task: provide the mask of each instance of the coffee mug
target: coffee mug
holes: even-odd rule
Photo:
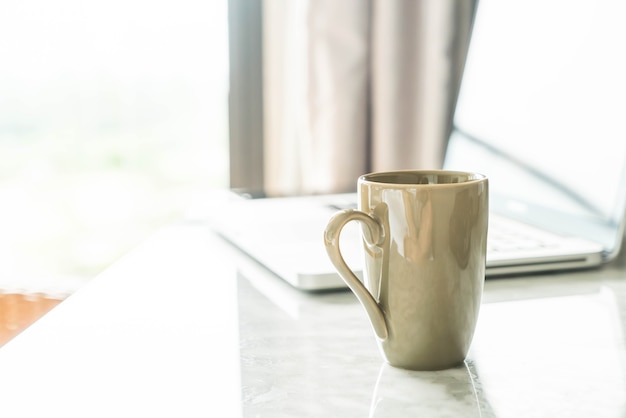
[[[384,358],[392,366],[416,370],[436,370],[448,368],[461,364],[467,355],[477,322],[484,284],[488,219],[488,181],[485,176],[475,173],[440,170],[404,170],[366,174],[358,179],[359,209],[340,210],[330,219],[324,234],[326,250],[339,274],[366,310]],[[342,228],[352,220],[361,222],[365,261],[362,283],[343,260],[339,245]]]

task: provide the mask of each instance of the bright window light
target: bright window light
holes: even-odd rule
[[[182,217],[195,196],[212,187],[226,187],[228,171],[227,106],[228,74],[227,7],[226,0],[111,0],[103,2],[72,0],[10,0],[3,2],[0,14],[0,233],[0,286],[50,286],[89,279],[120,257],[158,227]]]

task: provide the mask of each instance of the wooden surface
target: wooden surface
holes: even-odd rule
[[[24,294],[0,289],[0,346],[2,346],[10,340],[20,333],[61,302],[61,298],[44,294],[36,293],[32,293]]]

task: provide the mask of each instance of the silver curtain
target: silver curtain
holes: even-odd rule
[[[369,171],[410,168],[436,168],[440,167],[472,24],[475,0],[264,0],[264,89],[265,186],[268,191],[281,194],[299,194],[341,192],[354,189],[357,176]]]

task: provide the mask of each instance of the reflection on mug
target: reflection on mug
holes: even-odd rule
[[[475,386],[470,365],[465,362],[461,366],[443,371],[412,371],[393,367],[385,363],[381,367],[372,399],[370,410],[370,418],[407,416],[426,417],[442,416],[451,417],[483,417],[484,406],[481,407],[480,397]]]

